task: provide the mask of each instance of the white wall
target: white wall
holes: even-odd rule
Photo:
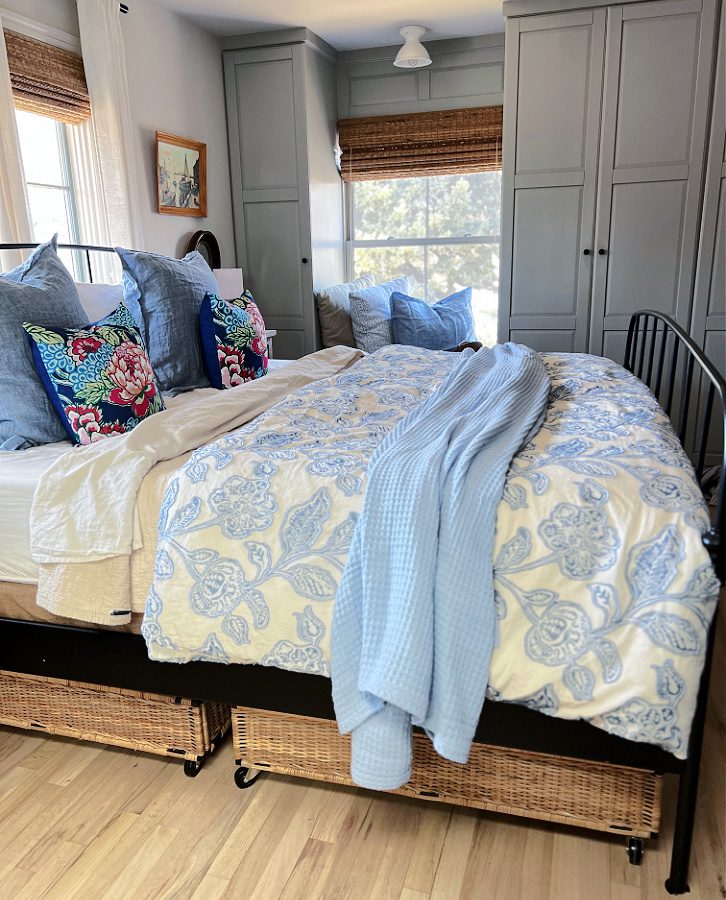
[[[199,229],[211,230],[220,242],[223,265],[234,266],[235,259],[225,106],[220,39],[151,0],[127,0],[129,15],[121,16],[126,56],[132,122],[134,126],[139,197],[146,249],[170,255],[182,255],[190,234]],[[156,212],[156,172],[154,136],[157,129],[207,143],[207,177],[208,217],[204,219],[160,214]],[[0,0],[0,17],[4,8],[47,26],[78,36],[75,0]]]
[[[131,12],[122,19],[132,120],[136,129],[137,169],[146,248],[170,255],[181,255],[190,234],[199,229],[211,230],[220,242],[223,265],[234,266],[235,259],[221,47],[219,39],[151,0],[127,0]],[[204,219],[158,214],[156,210],[156,171],[154,138],[157,129],[207,143],[207,198],[208,217]]]

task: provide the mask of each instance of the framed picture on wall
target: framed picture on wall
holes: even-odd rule
[[[207,213],[206,182],[206,144],[162,132],[156,132],[158,213],[198,217],[205,217]]]

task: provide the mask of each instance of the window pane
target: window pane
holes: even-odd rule
[[[60,243],[69,243],[71,235],[70,219],[67,205],[68,195],[66,190],[56,188],[33,185],[27,186],[31,215],[31,221],[34,239],[38,241],[44,241],[50,239],[57,231]]]
[[[424,178],[413,178],[358,182],[352,184],[354,208],[354,240],[386,240],[390,238],[425,238],[426,220],[426,186]]]
[[[53,119],[18,110],[16,116],[26,181],[44,184],[64,185],[63,171],[58,136],[57,123]]]
[[[402,275],[408,276],[410,292],[415,296],[423,297],[425,289],[425,249],[422,245],[412,247],[392,247],[354,248],[354,268],[355,278],[365,273],[371,273],[377,283],[391,280]]]
[[[499,246],[491,244],[481,245],[463,245],[433,246],[428,247],[428,302],[434,302],[466,287],[472,287],[472,302],[477,338],[485,344],[496,344],[499,276]]]
[[[428,237],[452,237],[500,235],[501,172],[438,176],[429,178],[429,210]]]

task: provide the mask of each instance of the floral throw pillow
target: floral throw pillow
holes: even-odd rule
[[[132,316],[124,304],[100,322],[78,329],[51,328],[24,322],[36,369],[45,389],[71,441],[77,444],[88,444],[131,430],[143,419],[164,408],[163,399],[140,333]]]
[[[206,294],[200,310],[200,328],[202,349],[208,376],[212,385],[220,389],[233,387],[266,375],[268,368],[267,343],[264,320],[250,292],[246,290],[241,297],[231,300],[224,300],[213,294]]]

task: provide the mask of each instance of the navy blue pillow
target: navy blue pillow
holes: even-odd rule
[[[229,301],[212,294],[207,294],[202,304],[200,318],[202,349],[211,385],[219,389],[231,388],[266,375],[268,368],[268,357],[266,333],[263,319],[251,294],[247,289],[241,297]]]
[[[203,256],[198,251],[193,251],[180,260],[149,252],[128,250],[116,247],[124,272],[124,301],[141,329],[152,365],[162,391],[167,392],[180,392],[210,386],[203,361],[199,329],[199,315],[202,302],[207,293],[217,293],[218,287],[212,271]]]
[[[64,328],[83,326],[87,318],[72,278],[56,253],[56,236],[50,241],[41,245],[18,267],[0,276],[0,450],[20,450],[33,445],[64,441],[66,433],[52,406],[36,371],[23,327],[24,321],[37,321]]]
[[[130,431],[143,419],[165,408],[140,332],[123,302],[112,314],[97,322],[80,329],[51,328],[33,323],[24,323],[35,365],[50,399],[71,441],[77,444],[88,444]]]
[[[477,340],[471,304],[471,288],[467,288],[431,305],[422,300],[397,292],[391,294],[391,319],[394,342],[434,350],[450,350],[464,342]]]

